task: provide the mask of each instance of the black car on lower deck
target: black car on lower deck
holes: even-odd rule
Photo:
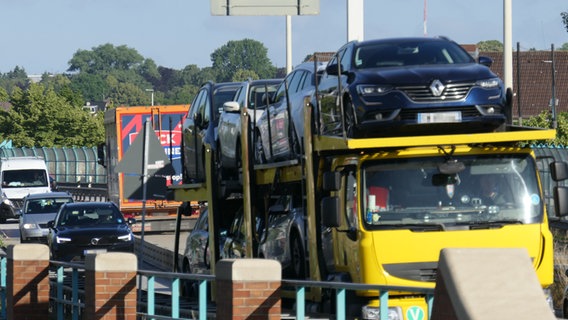
[[[436,131],[440,133],[473,132],[501,130],[510,116],[510,95],[502,80],[488,68],[493,61],[486,57],[473,58],[468,52],[455,42],[443,37],[410,37],[349,42],[339,49],[328,64],[319,84],[321,106],[320,113],[322,128],[340,131],[343,126],[339,115],[343,114],[346,134],[354,136],[383,136],[413,134]],[[337,122],[336,127],[330,122]]]
[[[62,205],[54,220],[48,222],[49,231],[48,238],[48,245],[50,249],[50,256],[52,260],[71,261],[82,261],[87,253],[112,252],[134,252],[134,238],[130,225],[135,222],[133,218],[126,220],[115,204],[111,202],[75,202]]]

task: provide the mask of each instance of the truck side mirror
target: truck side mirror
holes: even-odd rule
[[[340,226],[339,198],[335,196],[331,197],[324,197],[321,202],[322,224],[326,227],[336,228]]]
[[[341,174],[338,172],[325,172],[323,176],[323,186],[322,186],[324,191],[339,191],[341,186]]]
[[[106,144],[104,143],[102,143],[97,146],[97,163],[101,165],[106,168],[106,163],[105,152]]]
[[[568,179],[568,163],[563,161],[555,161],[551,163],[550,163],[549,167],[552,179],[555,181],[562,181]]]
[[[563,217],[568,215],[568,187],[562,186],[555,186],[553,190],[554,202],[555,213],[557,217]]]

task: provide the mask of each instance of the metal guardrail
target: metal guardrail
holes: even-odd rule
[[[7,267],[7,259],[4,255],[0,259],[0,319],[3,319],[1,320],[7,319],[7,301],[6,297]]]
[[[55,267],[55,276],[50,276],[50,296],[51,312],[56,314],[56,319],[69,319],[70,314],[72,320],[76,320],[81,319],[85,307],[84,300],[84,265],[80,264],[66,263],[54,261],[50,261],[50,269]]]
[[[208,303],[208,288],[215,279],[213,275],[192,274],[139,270],[137,274],[138,287],[137,316],[143,319],[193,319],[206,320],[213,311]],[[346,319],[346,290],[374,290],[379,292],[380,310],[380,320],[388,320],[388,309],[389,291],[412,292],[425,295],[429,316],[432,309],[434,293],[434,288],[425,288],[397,286],[374,285],[351,283],[296,280],[283,280],[281,285],[296,288],[296,319],[306,319],[305,308],[306,304],[305,293],[306,289],[315,287],[335,290],[336,308],[334,319],[341,320]],[[84,264],[50,261],[50,311],[56,319],[80,319],[84,313]],[[0,319],[6,319],[6,286],[7,258],[3,256],[0,260]],[[187,285],[191,282],[198,282],[197,305],[189,305],[182,295],[182,284]],[[168,284],[168,294],[159,294],[155,283],[160,280],[166,280]]]
[[[107,188],[105,184],[87,184],[65,183],[66,184],[59,183],[57,186],[57,191],[69,192],[72,196],[75,201],[82,202],[92,201],[101,202],[107,201]]]
[[[195,319],[204,320],[210,318],[212,311],[208,299],[208,288],[215,279],[213,275],[207,275],[165,272],[150,270],[138,270],[138,287],[137,316],[141,319]],[[346,290],[376,290],[379,295],[381,320],[388,320],[388,311],[389,291],[412,292],[425,295],[429,315],[430,315],[434,298],[434,289],[413,287],[376,285],[338,282],[295,280],[283,280],[281,285],[296,288],[296,319],[306,319],[306,289],[315,287],[335,290],[336,311],[333,319],[342,320],[347,318]],[[56,281],[50,283],[55,286],[56,296],[49,298],[55,303],[56,319],[80,319],[84,306],[83,300],[84,292],[79,286],[85,283],[80,281],[80,271],[84,270],[82,265],[57,262],[51,262],[51,265],[56,265],[57,272]],[[187,285],[192,282],[197,282],[197,300],[192,306],[182,294],[182,285]],[[155,284],[161,281],[168,289],[167,295],[158,291]]]

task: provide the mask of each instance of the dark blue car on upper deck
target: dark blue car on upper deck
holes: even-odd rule
[[[417,37],[413,38],[399,38],[349,42],[339,49],[328,64],[319,84],[320,110],[320,121],[324,130],[340,132],[343,126],[338,115],[344,114],[345,129],[348,136],[386,136],[412,134],[435,131],[442,133],[495,131],[502,129],[507,121],[510,98],[502,80],[488,68],[493,60],[482,56],[477,61],[457,43],[442,37]]]

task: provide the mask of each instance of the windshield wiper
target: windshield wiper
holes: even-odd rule
[[[446,227],[442,224],[434,223],[426,223],[408,224],[400,223],[398,224],[385,224],[373,225],[374,228],[387,229],[408,229],[412,231],[426,232],[435,231],[444,231]]]
[[[500,228],[508,224],[523,224],[523,222],[519,220],[515,219],[502,219],[504,220],[499,220],[479,221],[457,222],[456,225],[466,225],[470,226],[470,229],[485,229]]]

